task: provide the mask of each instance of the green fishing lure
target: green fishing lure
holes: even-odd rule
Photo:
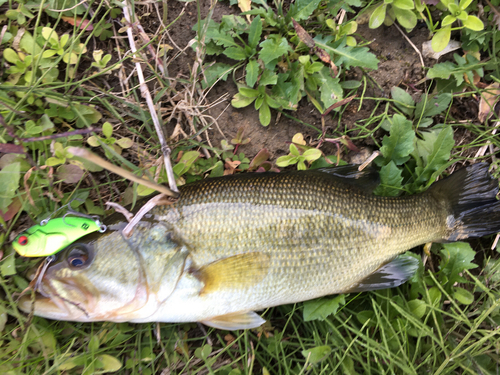
[[[52,219],[42,222],[43,225],[36,225],[30,228],[15,239],[13,243],[13,247],[18,254],[25,257],[43,257],[53,255],[78,239],[90,233],[98,231],[104,232],[107,228],[96,219],[81,217],[67,216],[60,218]]]

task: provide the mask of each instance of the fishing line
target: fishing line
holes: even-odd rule
[[[50,298],[50,296],[43,291],[42,284],[42,280],[45,273],[47,269],[51,262],[55,261],[56,257],[55,255],[47,256],[44,262],[41,266],[41,268],[35,283],[34,290],[39,292],[39,293],[45,297]]]

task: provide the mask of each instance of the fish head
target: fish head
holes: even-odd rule
[[[162,300],[166,299],[173,290],[182,270],[185,258],[177,243],[173,241],[168,228],[160,224],[140,223],[135,229],[131,237],[126,239],[121,230],[110,230],[104,234],[92,233],[71,244],[54,256],[54,260],[42,267],[35,281],[36,298],[34,304],[35,315],[51,319],[86,322],[97,321],[113,321],[118,322],[144,318],[154,313]],[[32,301],[28,295],[20,299],[20,308],[27,312],[31,311]]]

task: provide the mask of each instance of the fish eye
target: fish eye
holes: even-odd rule
[[[84,244],[78,243],[80,244],[75,244],[69,249],[68,254],[66,259],[70,267],[74,269],[80,269],[90,264],[91,261],[90,250],[88,246]]]

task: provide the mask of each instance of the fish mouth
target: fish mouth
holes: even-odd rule
[[[48,283],[45,282],[35,291],[34,300],[31,295],[24,295],[19,299],[18,306],[23,312],[30,313],[34,311],[36,315],[45,318],[59,320],[67,320],[85,322],[90,321],[90,316],[86,309],[86,306],[70,300],[62,296]]]
[[[76,317],[69,307],[68,309],[67,303],[72,303],[69,301],[64,301],[62,298],[46,297],[36,292],[35,301],[32,300],[30,296],[22,296],[18,302],[18,306],[24,313],[30,313],[34,310],[37,316],[55,320],[78,321],[83,322],[90,321],[88,315],[84,309],[74,304],[75,308],[79,309],[81,313],[80,317]]]
[[[46,274],[33,277],[31,285],[34,290],[34,297],[32,293],[21,296],[18,302],[19,309],[28,314],[33,313],[37,316],[53,320],[83,322],[103,321],[107,320],[119,322],[136,318],[136,312],[141,311],[142,307],[155,308],[154,304],[148,297],[149,293],[147,285],[139,283],[132,300],[110,309],[104,308],[100,300],[101,294],[89,281],[70,277],[56,277],[48,271]],[[37,280],[41,276],[42,280]]]

